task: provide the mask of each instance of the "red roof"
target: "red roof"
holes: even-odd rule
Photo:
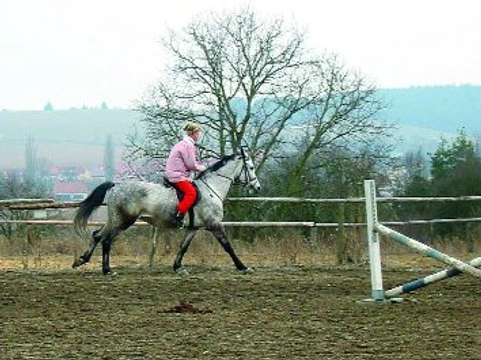
[[[80,175],[84,173],[85,173],[86,169],[85,167],[78,165],[66,165],[64,166],[53,166],[48,169],[49,175],[53,176],[57,176],[63,174]]]
[[[75,182],[58,182],[54,184],[54,194],[71,193],[80,193],[87,194],[88,192],[88,188],[85,182],[77,181]]]

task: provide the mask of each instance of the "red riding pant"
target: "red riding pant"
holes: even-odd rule
[[[175,187],[179,189],[184,195],[184,196],[177,206],[177,211],[182,214],[185,215],[194,203],[197,195],[196,190],[194,186],[191,181],[186,180],[184,181],[180,181],[175,183]]]

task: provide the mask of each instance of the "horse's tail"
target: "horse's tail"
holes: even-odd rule
[[[80,235],[84,233],[87,226],[88,220],[92,214],[97,208],[101,206],[104,200],[106,194],[108,190],[115,186],[114,182],[106,181],[95,188],[89,195],[89,196],[80,203],[80,206],[76,212],[73,222],[75,232]]]

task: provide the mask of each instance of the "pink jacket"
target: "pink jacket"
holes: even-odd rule
[[[196,150],[194,141],[191,137],[187,136],[172,148],[167,161],[165,175],[169,181],[174,183],[181,181],[188,180],[191,171],[203,171],[206,167],[196,161]]]

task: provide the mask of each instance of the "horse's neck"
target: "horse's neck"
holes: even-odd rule
[[[241,161],[231,161],[216,172],[211,175],[208,181],[209,187],[211,187],[222,200],[226,198],[234,179],[238,174],[241,169],[242,165]]]

